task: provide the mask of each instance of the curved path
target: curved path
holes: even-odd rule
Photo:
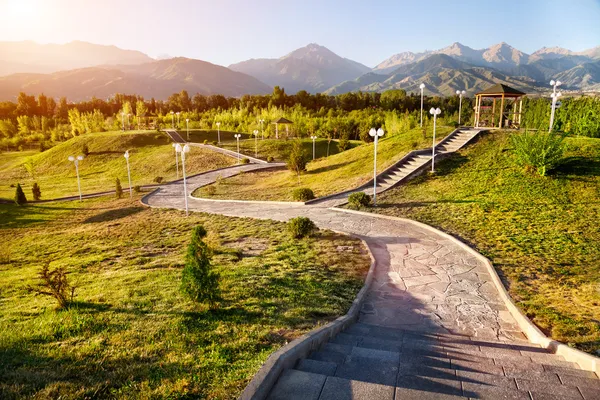
[[[320,227],[355,235],[366,241],[377,261],[376,273],[359,321],[363,323],[405,329],[433,332],[457,333],[489,339],[512,340],[525,338],[499,296],[486,268],[482,263],[451,240],[408,221],[399,221],[373,216],[347,213],[328,208],[323,204],[312,205],[208,200],[189,198],[189,210],[240,217],[249,217],[285,221],[297,216],[307,216]],[[154,207],[184,209],[183,188],[179,181],[160,188],[143,199],[144,204]],[[267,168],[274,166],[250,164],[210,172],[188,179],[188,194],[199,187],[215,181],[219,175],[224,178],[241,172]]]

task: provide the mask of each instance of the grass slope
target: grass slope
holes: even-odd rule
[[[80,172],[82,192],[87,193],[109,190],[114,190],[116,177],[120,178],[123,188],[128,186],[126,162],[122,154],[129,148],[131,156],[130,160],[132,185],[152,184],[155,177],[160,176],[166,181],[176,179],[176,169],[174,151],[166,134],[154,132],[133,132],[109,132],[88,134],[73,138],[42,153],[24,152],[0,153],[0,198],[13,198],[15,189],[9,186],[20,182],[28,198],[32,199],[31,186],[36,180],[41,187],[43,199],[54,198],[78,194],[74,165],[67,160],[68,156],[81,154],[83,145],[87,143],[90,153],[80,164]],[[234,164],[235,159],[216,153],[194,147],[186,160],[186,170],[189,175]]]
[[[0,257],[0,388],[0,398],[58,398],[62,399],[97,398],[190,398],[235,399],[270,353],[303,333],[345,313],[362,285],[371,261],[359,240],[322,230],[314,238],[290,240],[284,223],[193,213],[187,218],[183,212],[140,207],[137,196],[134,200],[102,198],[73,203],[52,203],[24,206],[0,205],[0,230],[3,242]],[[179,291],[181,270],[192,227],[202,223],[209,232],[207,240],[214,250],[213,264],[222,277],[221,287],[224,299],[219,310],[211,311],[192,305]],[[74,308],[56,311],[52,298],[32,295],[25,288],[35,283],[38,269],[47,261],[67,268],[70,281],[76,285]]]
[[[253,200],[292,200],[291,193],[294,188],[305,187],[312,189],[314,193],[318,197],[360,186],[372,178],[373,170],[373,144],[365,144],[326,158],[320,158],[307,164],[307,172],[302,175],[299,182],[298,177],[289,171],[247,173],[223,180],[212,185],[215,189],[215,194],[210,194],[206,187],[198,189],[194,194],[201,197]],[[393,164],[412,150],[423,148],[431,145],[432,131],[424,138],[421,129],[414,129],[404,133],[384,137],[378,143],[378,170],[381,171]],[[437,130],[437,138],[441,139],[453,129],[440,126]]]
[[[600,200],[600,139],[567,138],[568,148],[565,161],[549,178],[527,174],[516,164],[507,132],[485,135],[477,145],[463,150],[461,154],[440,162],[435,175],[418,178],[406,185],[390,191],[379,197],[376,212],[419,220],[442,229],[467,241],[489,258],[503,276],[513,298],[535,323],[554,338],[589,352],[600,350]]]

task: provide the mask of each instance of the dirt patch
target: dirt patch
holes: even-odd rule
[[[236,249],[242,252],[242,257],[247,256],[245,257],[257,256],[261,255],[269,246],[270,241],[266,239],[257,238],[251,237],[244,237],[235,241],[227,242],[223,243],[223,246]]]

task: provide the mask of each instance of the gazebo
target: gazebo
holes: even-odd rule
[[[290,124],[293,124],[293,122],[285,118],[282,117],[272,123],[275,125],[276,133],[276,139],[278,139],[278,124],[282,124],[285,125],[286,131],[286,137],[290,136],[289,135],[289,128],[288,128]]]
[[[520,127],[522,111],[522,103],[525,93],[503,84],[496,84],[489,88],[476,94],[475,111],[475,127],[499,127],[516,128]],[[497,100],[500,101],[498,112],[496,111],[497,107]]]

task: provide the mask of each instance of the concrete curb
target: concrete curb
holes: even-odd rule
[[[592,371],[600,376],[600,358],[570,347],[564,344],[547,337],[513,302],[491,262],[491,261],[469,246],[456,238],[429,225],[416,221],[403,218],[358,211],[331,207],[331,210],[404,222],[412,224],[424,229],[442,236],[452,241],[484,263],[489,272],[502,300],[517,323],[530,342],[538,344],[544,348],[552,351],[556,354],[564,357],[566,361],[577,363],[584,370]]]
[[[307,357],[309,353],[320,348],[326,342],[358,320],[359,314],[373,278],[376,266],[376,261],[366,241],[356,235],[343,234],[360,239],[364,245],[371,259],[371,265],[363,286],[354,300],[347,314],[323,326],[307,333],[291,342],[274,353],[269,357],[240,395],[239,400],[264,400],[267,396],[279,377],[282,371],[293,367],[298,360]]]

